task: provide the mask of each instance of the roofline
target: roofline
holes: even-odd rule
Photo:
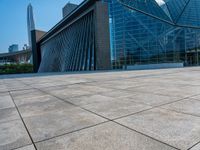
[[[88,8],[88,6],[89,6],[96,2],[97,1],[101,1],[99,0],[85,0],[75,8],[71,13],[66,16],[60,21],[52,28],[43,36],[40,39],[37,43],[40,43],[44,41],[48,38],[56,33],[57,31],[65,26],[65,22],[69,22],[75,18],[74,16],[78,15],[76,14],[82,12],[85,7]]]
[[[68,2],[63,8],[65,8],[68,4],[72,4],[77,6],[78,8],[79,4],[75,4],[75,3]]]
[[[88,8],[91,5],[97,1],[101,1],[99,0],[85,0],[77,6],[71,13],[66,16],[60,21],[52,28],[37,41],[37,43],[41,43],[50,37],[57,33],[57,31],[58,31],[64,27],[65,25],[66,24],[74,19],[77,14],[79,14],[84,11],[84,8]],[[154,18],[166,23],[167,23],[173,26],[182,27],[188,28],[199,29],[200,27],[184,25],[175,24],[174,22],[171,22],[161,18],[155,16],[142,11],[129,6],[119,1],[121,4],[128,8],[139,12]]]
[[[126,7],[131,10],[133,10],[148,16],[161,21],[169,24],[176,27],[190,28],[193,29],[200,29],[200,27],[199,26],[185,25],[184,24],[182,25],[177,22],[177,23],[172,22],[174,21],[171,22],[156,16],[143,11],[138,9],[134,7],[132,7],[126,4],[121,2],[120,0],[119,3],[122,3],[120,4]]]
[[[9,52],[11,53],[7,52],[9,53],[0,53],[0,57],[7,57],[21,54],[31,52],[31,50],[29,49],[28,50],[24,50],[13,52]]]

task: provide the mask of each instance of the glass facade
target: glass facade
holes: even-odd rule
[[[111,53],[111,57],[113,69],[121,69],[130,66],[145,64],[179,63],[183,63],[185,66],[194,65],[200,65],[200,12],[198,9],[200,9],[200,0],[107,0],[109,7],[110,23]]]

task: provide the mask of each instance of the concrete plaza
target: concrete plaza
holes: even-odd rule
[[[38,74],[20,75],[0,76],[0,150],[80,150],[173,150],[178,149],[185,150],[189,149],[194,150],[200,150],[200,67],[194,67],[192,68],[168,69],[136,71],[121,71],[101,72],[79,73],[60,73]]]

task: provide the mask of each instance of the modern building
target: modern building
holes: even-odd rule
[[[110,55],[109,26],[109,18],[108,7],[107,3],[102,3],[101,1],[89,0],[90,1],[85,1],[81,4],[73,11],[66,17],[64,18],[38,41],[37,44],[33,42],[32,46],[34,55],[33,56],[34,67],[35,65],[34,71],[38,70],[39,72],[62,71],[73,71],[90,70],[94,70],[111,69]],[[35,37],[33,31],[32,33],[33,40]]]
[[[8,64],[23,63],[29,63],[31,55],[32,55],[31,50],[27,49],[26,50],[22,50],[10,53],[1,53],[0,56],[0,65]]]
[[[174,67],[184,65],[199,65],[200,24],[200,1],[198,0],[128,0],[112,0],[109,5],[110,13],[110,25],[112,44],[111,50],[112,54],[112,64],[114,68],[136,68],[145,66],[147,64],[157,64],[153,66],[159,67],[166,66],[170,66]],[[149,65],[146,67],[150,67],[153,65]]]
[[[198,0],[85,0],[48,32],[36,43],[34,43],[34,50],[37,55],[35,55],[37,61],[35,65],[39,72],[62,71],[100,70],[109,69],[129,69],[152,68],[175,67],[192,66],[200,64],[200,1]]]
[[[19,50],[18,45],[19,44],[14,44],[10,45],[8,49],[9,53],[16,52]]]
[[[26,44],[25,43],[22,49],[25,50],[29,49],[29,46]]]
[[[37,30],[36,31],[35,24],[33,14],[33,8],[31,4],[29,4],[27,8],[27,24],[28,36],[28,40],[29,44],[28,45],[28,50],[29,48],[32,52],[31,53],[30,61],[29,61],[32,65],[35,60],[32,60],[37,58],[34,57],[33,59],[33,55],[35,55],[36,51],[33,51],[32,44],[33,43],[37,43],[40,38],[46,33],[45,31]],[[32,35],[33,36],[35,37],[33,39]],[[33,35],[32,34],[33,32]],[[36,73],[36,70],[35,71]]]

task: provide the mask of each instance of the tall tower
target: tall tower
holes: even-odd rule
[[[31,47],[31,31],[36,29],[35,28],[35,27],[33,15],[33,8],[31,4],[29,4],[27,8],[27,22],[28,36],[29,47]]]

